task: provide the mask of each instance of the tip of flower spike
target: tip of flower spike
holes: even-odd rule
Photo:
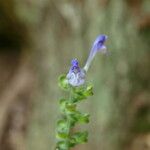
[[[108,37],[107,35],[102,34],[98,36],[94,42],[92,49],[96,50],[97,51],[103,49],[104,44]]]
[[[101,41],[103,41],[107,40],[108,36],[104,34],[101,34],[97,36],[96,40]]]
[[[78,66],[79,64],[77,59],[74,59],[71,61],[71,65],[74,66]]]

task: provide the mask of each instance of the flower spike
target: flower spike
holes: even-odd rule
[[[78,105],[82,100],[86,100],[88,97],[93,95],[93,86],[91,85],[86,84],[82,86],[85,82],[85,76],[92,61],[97,52],[107,53],[105,44],[104,46],[106,39],[107,41],[107,36],[105,35],[99,35],[94,42],[91,49],[89,56],[85,65],[84,68],[80,68],[79,63],[77,59],[73,59],[71,62],[71,66],[67,75],[61,75],[59,78],[59,85],[62,89],[68,93],[68,97],[66,98],[61,98],[59,103],[62,116],[57,122],[56,133],[57,142],[55,150],[69,150],[76,145],[84,143],[88,141],[88,132],[86,131],[79,131],[73,130],[76,124],[87,123],[89,123],[89,119],[90,115],[87,113],[80,112],[80,110],[78,110]]]

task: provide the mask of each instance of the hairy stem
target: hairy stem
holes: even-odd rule
[[[70,115],[66,113],[65,116],[66,114],[67,122],[67,134],[66,145],[68,145],[67,149],[65,150],[69,150],[69,144],[67,143],[69,143],[71,128],[71,120]],[[73,104],[73,100],[72,102],[73,96],[72,87],[70,87],[69,96],[69,103],[72,104]]]

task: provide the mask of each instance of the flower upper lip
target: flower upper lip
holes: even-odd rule
[[[101,35],[99,35],[96,39],[93,45],[93,47],[97,45],[102,46],[105,42],[107,39],[109,37],[103,34]]]
[[[84,67],[84,69],[87,73],[87,71],[89,67],[97,52],[107,53],[107,49],[105,45],[104,45],[106,40],[107,40],[108,37],[106,35],[102,34],[103,35],[99,35],[96,39],[93,44],[88,58],[86,63]]]

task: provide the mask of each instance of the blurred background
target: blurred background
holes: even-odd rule
[[[97,55],[92,64],[87,75],[87,82],[94,84],[94,96],[90,97],[88,101],[81,104],[81,109],[85,112],[89,112],[91,116],[91,122],[87,125],[83,125],[89,132],[89,143],[74,147],[75,150],[150,150],[150,51],[149,47],[150,41],[150,0],[50,0],[0,0],[0,150],[53,150],[56,142],[55,137],[55,130],[56,122],[60,115],[58,102],[60,97],[65,95],[57,86],[57,79],[60,74],[67,73],[70,66],[70,61],[74,58],[79,58],[80,66],[84,66],[86,60],[92,44],[97,35],[102,34],[106,34],[109,38],[106,45],[110,53],[108,57],[101,55]]]

